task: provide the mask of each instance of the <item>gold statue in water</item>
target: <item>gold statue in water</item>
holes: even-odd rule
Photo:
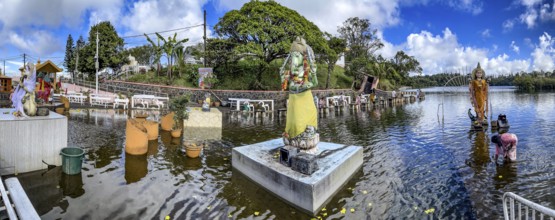
[[[476,119],[474,122],[475,125],[487,124],[487,119],[486,121],[485,116],[488,112],[488,84],[485,78],[485,73],[478,62],[477,66],[472,72],[472,78],[470,82],[469,89],[470,90],[471,102],[474,108],[476,115]]]
[[[283,134],[284,145],[294,147],[308,153],[315,153],[318,151],[316,147],[319,141],[319,136],[316,132],[317,126],[317,111],[311,90],[318,84],[316,72],[316,63],[314,58],[314,54],[310,46],[306,44],[304,39],[297,37],[295,41],[292,43],[289,55],[280,69],[280,73],[282,86],[282,90],[288,90],[289,94],[287,110],[287,118],[285,131]]]

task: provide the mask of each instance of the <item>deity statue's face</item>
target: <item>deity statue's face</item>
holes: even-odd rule
[[[476,72],[476,76],[477,80],[478,78],[482,78],[483,74],[484,73],[480,70],[479,70],[477,71]]]

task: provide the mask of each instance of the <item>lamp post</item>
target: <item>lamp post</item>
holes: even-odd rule
[[[99,61],[98,50],[99,44],[98,31],[97,29],[96,38],[96,52],[95,59],[96,75],[96,94],[98,94],[98,77]]]

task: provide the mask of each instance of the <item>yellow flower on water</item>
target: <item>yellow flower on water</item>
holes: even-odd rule
[[[367,194],[368,193],[365,189],[363,192],[363,194]]]
[[[322,207],[322,211],[326,211],[326,210],[325,206],[323,209]]]
[[[415,211],[416,210],[419,208],[416,206],[413,207]]]
[[[166,216],[165,219],[166,220],[170,220],[170,216]]]
[[[351,213],[355,212],[355,210],[356,209],[352,208],[350,209]]]
[[[229,159],[227,158],[223,158],[224,161],[225,159],[225,161]]]
[[[253,215],[258,216],[259,214],[259,212],[257,211],[253,213],[255,214]]]
[[[372,205],[372,203],[368,203],[368,206],[371,207]]]
[[[434,212],[435,210],[435,208],[431,208],[426,210],[425,211],[426,214],[430,214]]]
[[[346,209],[344,208],[342,208],[341,212],[340,210],[341,214],[345,214],[346,213]]]
[[[233,216],[230,214],[228,214],[228,218],[232,218]]]
[[[211,206],[208,206],[207,208],[208,210],[211,209]]]
[[[325,213],[321,214],[325,217],[327,216],[327,213]]]
[[[499,178],[502,178],[502,175],[499,175]]]

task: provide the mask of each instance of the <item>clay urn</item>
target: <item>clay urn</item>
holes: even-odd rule
[[[158,127],[159,124],[158,123],[154,121],[146,120],[147,121],[142,122],[147,131],[148,140],[154,140],[158,139],[159,130]]]
[[[173,126],[174,126],[174,117],[175,113],[173,112],[170,113],[166,115],[161,118],[161,129],[167,131],[171,131]]]
[[[126,125],[126,140],[125,149],[126,153],[133,155],[142,155],[147,153],[148,149],[148,136],[146,128],[142,124],[142,123],[134,119],[128,119]]]
[[[200,154],[202,150],[203,146],[202,144],[197,145],[196,143],[186,142],[184,143],[185,147],[186,155],[191,158],[195,158],[199,157]]]

